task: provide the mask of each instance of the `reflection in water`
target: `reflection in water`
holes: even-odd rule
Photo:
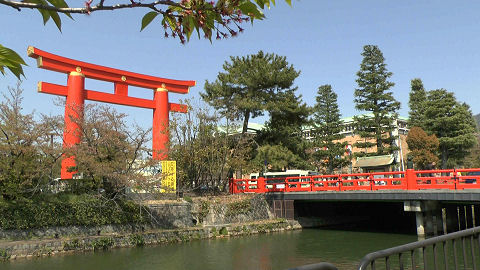
[[[373,251],[417,240],[415,235],[394,234],[307,229],[307,230],[232,238],[196,241],[151,247],[124,249],[116,249],[104,252],[88,253],[81,253],[28,260],[23,259],[10,262],[0,263],[0,269],[11,270],[29,269],[46,270],[78,270],[83,269],[114,270],[158,270],[162,269],[175,270],[223,270],[227,269],[238,270],[279,270],[322,261],[334,263],[339,269],[355,269],[360,259],[366,254]]]

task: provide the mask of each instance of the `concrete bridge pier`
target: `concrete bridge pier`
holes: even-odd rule
[[[425,235],[425,231],[424,222],[423,213],[421,212],[416,212],[416,217],[417,235],[420,237],[424,237]]]
[[[423,238],[427,235],[437,235],[439,228],[443,227],[442,217],[441,213],[441,209],[438,202],[434,201],[404,201],[404,211],[409,212],[415,212],[416,220],[417,234],[419,238]]]
[[[425,223],[426,229],[425,231],[427,235],[431,235],[436,236],[440,234],[442,234],[443,222],[442,216],[442,212],[441,208],[439,204],[436,204],[431,206],[430,211],[426,211],[425,214]]]

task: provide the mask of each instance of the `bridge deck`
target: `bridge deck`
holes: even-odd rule
[[[480,189],[472,190],[418,190],[414,191],[410,190],[406,191],[407,190],[362,191],[343,191],[301,192],[287,192],[289,193],[278,192],[266,193],[265,195],[268,199],[281,200],[318,200],[341,201],[423,201],[439,201],[462,202],[471,202],[480,204]]]

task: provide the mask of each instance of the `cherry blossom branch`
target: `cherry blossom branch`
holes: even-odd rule
[[[36,3],[23,2],[7,0],[0,0],[0,4],[6,5],[16,9],[20,11],[24,8],[33,9],[38,9],[54,11],[56,12],[70,14],[74,13],[81,14],[89,14],[96,11],[103,11],[108,10],[108,11],[121,9],[132,8],[140,8],[138,7],[148,8],[152,9],[162,14],[166,14],[170,12],[156,8],[160,5],[169,6],[173,6],[178,7],[184,10],[191,10],[191,8],[185,6],[177,2],[169,0],[158,0],[153,2],[145,3],[130,1],[130,3],[118,4],[107,6],[104,5],[104,0],[101,0],[97,5],[91,6],[91,1],[85,2],[85,7],[57,7],[50,5],[44,5]]]

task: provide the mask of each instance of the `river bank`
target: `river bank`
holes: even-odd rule
[[[74,226],[47,228],[40,228],[32,230],[18,230],[0,231],[0,259],[7,260],[45,256],[50,256],[61,253],[93,251],[113,248],[141,246],[206,239],[238,236],[301,229],[298,222],[274,218],[264,198],[259,196],[222,197],[199,198],[177,201],[151,201],[147,203],[154,213],[155,224],[140,224],[110,225],[90,227]]]
[[[120,234],[116,233],[94,236],[67,238],[14,241],[4,241],[0,242],[0,258],[4,260],[22,258],[28,258],[46,256],[50,256],[61,253],[65,253],[79,251],[83,252],[88,251],[103,250],[114,248],[154,245],[176,242],[185,242],[194,240],[242,236],[247,235],[269,233],[290,230],[301,229],[301,227],[297,222],[284,220],[266,220],[248,223],[228,224],[221,226],[197,227],[167,230],[163,229],[151,230],[143,232],[129,233]]]

